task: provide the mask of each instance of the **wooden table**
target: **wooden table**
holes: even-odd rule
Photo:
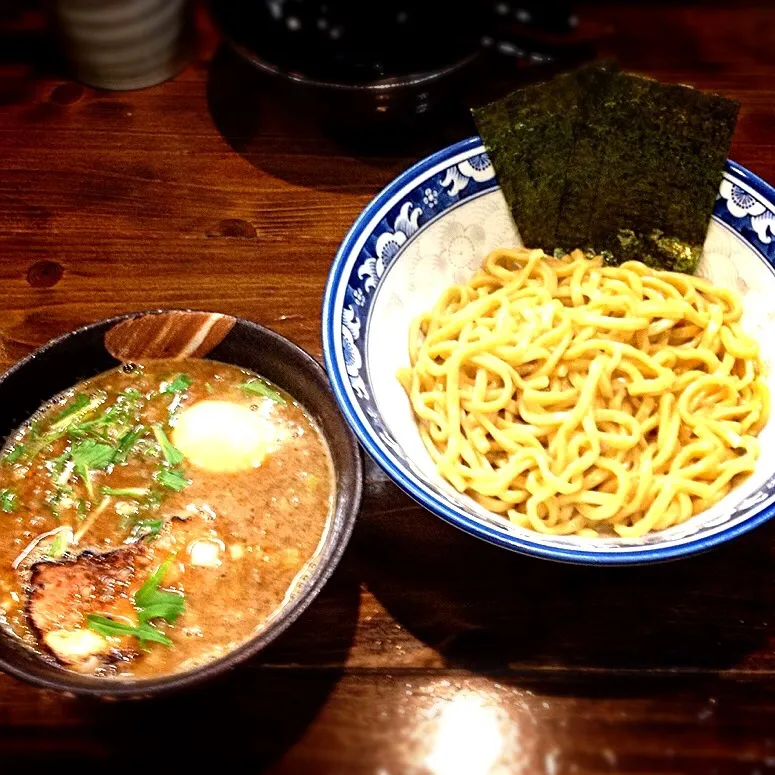
[[[0,675],[0,766],[5,771],[68,762],[100,762],[102,772],[150,767],[183,772],[182,763],[247,764],[249,772],[399,775],[484,775],[488,773],[679,773],[761,775],[775,771],[775,522],[706,556],[655,567],[603,570],[556,565],[509,554],[465,536],[416,506],[371,465],[360,519],[342,565],[307,614],[262,659],[203,689],[153,703],[100,705],[44,693]],[[261,96],[238,88],[228,57],[205,22],[198,58],[179,77],[157,88],[135,93],[101,93],[63,79],[39,36],[39,18],[26,13],[6,19],[0,35],[0,362],[4,367],[55,335],[109,315],[144,308],[186,306],[234,313],[270,326],[320,357],[319,305],[330,260],[352,220],[380,187],[427,149],[390,156],[348,152],[275,108]],[[741,101],[742,111],[731,156],[765,178],[775,181],[775,11],[741,1],[736,9],[675,3],[651,8],[583,5],[581,18],[614,30],[606,45],[625,65],[661,78],[723,92]],[[432,139],[429,146],[446,144],[463,128]]]

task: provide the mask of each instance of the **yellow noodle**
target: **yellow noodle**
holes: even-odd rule
[[[559,260],[528,249],[497,249],[488,256],[482,269],[466,284],[446,289],[431,311],[417,317],[410,327],[410,367],[397,375],[410,398],[423,441],[443,477],[482,506],[520,526],[553,535],[634,537],[673,526],[710,507],[753,471],[760,450],[756,436],[769,418],[769,391],[764,381],[758,345],[741,330],[742,303],[736,294],[694,276],[654,270],[636,261],[609,268],[598,258],[589,260],[578,251]]]

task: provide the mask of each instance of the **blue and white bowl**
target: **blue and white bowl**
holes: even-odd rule
[[[761,432],[762,453],[755,474],[715,506],[680,525],[636,539],[546,536],[512,525],[456,491],[440,477],[419,436],[407,396],[395,377],[399,367],[408,365],[408,332],[411,319],[431,307],[445,287],[468,280],[492,248],[521,244],[492,167],[479,138],[469,138],[422,160],[387,186],[361,213],[340,247],[331,269],[324,298],[322,319],[325,362],[339,405],[363,446],[394,482],[429,510],[467,532],[502,547],[545,558],[587,564],[627,564],[667,560],[706,550],[754,528],[775,515],[775,419]],[[698,274],[744,294],[744,329],[761,343],[771,390],[775,396],[775,270],[775,189],[732,161],[726,165]]]

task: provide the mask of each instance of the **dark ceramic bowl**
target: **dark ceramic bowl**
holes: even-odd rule
[[[55,339],[25,358],[0,377],[0,435],[4,439],[47,401],[78,382],[117,366],[119,362],[146,357],[205,357],[250,369],[278,384],[302,404],[318,424],[329,445],[336,474],[336,492],[332,523],[318,557],[292,599],[258,635],[222,658],[188,672],[146,680],[107,679],[70,672],[37,655],[7,633],[0,629],[0,670],[40,687],[100,698],[146,698],[197,684],[220,674],[251,658],[284,631],[311,603],[334,570],[348,542],[360,502],[362,483],[362,462],[356,440],[338,410],[321,366],[300,348],[274,332],[249,321],[211,313],[180,311],[157,311],[121,316],[92,324]]]
[[[316,60],[314,68],[309,61],[294,66],[284,50],[284,46],[256,35],[256,28],[267,23],[256,14],[260,5],[237,0],[212,0],[209,5],[211,16],[219,32],[230,47],[262,76],[267,87],[281,95],[295,114],[314,117],[324,129],[345,133],[369,129],[410,129],[458,99],[463,85],[471,78],[482,52],[478,43],[453,45],[441,16],[432,41],[426,38],[418,44],[419,50],[427,49],[431,43],[438,43],[440,55],[432,61],[418,61],[414,67],[389,68],[388,74],[379,75],[368,70],[350,78],[335,67],[325,68]],[[364,45],[368,45],[368,34],[364,32]]]

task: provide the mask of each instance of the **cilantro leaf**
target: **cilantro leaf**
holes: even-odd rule
[[[173,646],[172,640],[151,625],[144,622],[138,626],[132,626],[101,615],[89,614],[87,618],[87,627],[104,636],[133,636],[139,639],[142,647],[147,641],[160,643],[169,647]]]
[[[191,484],[191,480],[187,478],[180,470],[174,469],[162,468],[156,473],[155,478],[158,483],[167,488],[177,492],[181,491]]]
[[[177,465],[183,461],[184,457],[183,453],[179,450],[170,442],[159,423],[152,425],[153,432],[161,449],[163,455],[167,463],[171,466]]]
[[[186,608],[183,596],[174,592],[158,589],[174,557],[170,556],[145,582],[134,595],[135,606],[138,611],[138,619],[140,623],[144,624],[155,618],[162,618],[173,624]]]
[[[256,378],[252,378],[247,381],[239,385],[239,389],[248,394],[255,394],[260,395],[269,399],[276,403],[282,404],[286,404],[286,400],[276,391],[260,379]]]
[[[0,507],[4,513],[12,513],[18,508],[18,499],[16,493],[10,488],[2,488],[0,491]]]
[[[192,380],[186,374],[180,373],[172,380],[166,383],[160,391],[162,394],[177,393],[185,392],[192,385]]]

